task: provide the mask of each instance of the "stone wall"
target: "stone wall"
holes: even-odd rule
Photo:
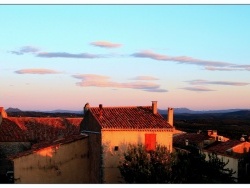
[[[81,130],[85,130],[90,131],[85,133],[86,134],[89,136],[89,146],[90,168],[90,182],[93,183],[102,183],[103,176],[102,167],[102,156],[101,137],[101,132],[100,127],[98,123],[90,113],[88,116],[85,116],[83,124],[81,126]]]
[[[14,177],[15,183],[28,184],[33,183],[37,184],[44,183],[48,184],[59,183],[89,183],[89,165],[90,161],[88,153],[88,138],[84,138],[69,143],[63,144],[52,145],[34,152],[27,155],[20,156],[13,159],[14,167]]]

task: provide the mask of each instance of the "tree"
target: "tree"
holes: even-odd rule
[[[177,157],[177,162],[174,163],[172,167],[173,176],[172,182],[175,183],[235,183],[235,179],[236,180],[233,176],[234,173],[232,169],[226,168],[228,161],[224,163],[223,159],[217,158],[219,157],[215,154],[210,154],[208,155],[208,159],[206,161],[206,156],[198,150],[193,149],[189,151],[191,152],[176,152]]]
[[[171,170],[172,156],[166,147],[162,146],[157,146],[155,151],[146,151],[145,145],[139,144],[138,146],[134,145],[130,145],[126,153],[124,153],[124,158],[120,161],[119,168],[122,176],[127,183],[170,183]]]
[[[210,160],[206,161],[206,169],[205,173],[207,180],[207,182],[214,183],[235,183],[236,178],[233,177],[234,172],[235,173],[232,169],[226,168],[226,164],[227,165],[229,161],[225,162],[224,163],[223,159],[218,158],[218,156],[214,153],[212,153],[207,155],[209,159]]]
[[[210,154],[208,160],[205,159],[205,155],[199,152],[200,151],[192,148],[187,152],[182,152],[178,151],[176,152],[170,153],[166,147],[158,145],[155,151],[146,151],[145,146],[141,144],[137,145],[130,145],[128,149],[124,154],[123,158],[118,166],[122,176],[127,183],[233,183],[236,181],[233,177],[234,172],[230,169],[226,168],[227,163],[220,159],[214,154]]]

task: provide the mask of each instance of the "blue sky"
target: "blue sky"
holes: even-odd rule
[[[101,104],[108,106],[119,106],[150,105],[152,100],[158,101],[158,107],[162,109],[169,107],[179,108],[186,107],[195,110],[202,110],[236,108],[250,108],[249,96],[250,92],[250,55],[249,51],[250,37],[250,5],[245,5],[0,5],[0,20],[1,26],[0,39],[1,43],[0,50],[1,91],[0,96],[1,106],[7,107],[15,107],[25,110],[51,110],[58,109],[81,110],[87,101],[92,107]]]

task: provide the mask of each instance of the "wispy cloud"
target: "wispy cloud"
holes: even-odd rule
[[[205,67],[205,70],[214,71],[234,71],[237,70],[235,71],[241,70],[245,70],[243,69],[238,68],[226,67],[213,67],[209,66],[211,67]]]
[[[185,81],[191,84],[192,85],[222,85],[237,86],[245,86],[250,84],[249,82],[239,82],[223,81],[215,81],[201,80],[199,79],[197,80]]]
[[[165,61],[171,58],[165,55],[158,54],[148,50],[144,50],[146,51],[142,51],[137,53],[132,54],[131,56],[139,58],[148,58],[156,60],[161,60]]]
[[[180,63],[191,64],[202,66],[212,66],[223,67],[232,65],[234,64],[224,62],[214,61],[203,60],[190,57],[186,56],[168,56],[160,54],[155,53],[151,51],[140,51],[142,52],[135,53],[131,55],[131,56],[139,58],[149,58],[154,60],[167,61],[172,61]]]
[[[77,82],[76,84],[77,86],[88,87],[92,86],[93,87],[105,87],[122,88],[139,89],[144,91],[155,92],[166,92],[168,91],[164,89],[160,89],[160,85],[150,82],[139,81],[135,82],[124,82],[122,83],[118,82],[110,81],[110,77],[101,75],[89,74],[83,74],[79,75],[73,75],[72,77],[79,79],[81,79],[81,82]]]
[[[41,52],[36,55],[37,57],[50,58],[83,58],[90,59],[103,57],[100,55],[98,55],[86,53],[73,54],[64,52]]]
[[[10,53],[17,55],[22,55],[26,53],[31,53],[35,56],[37,57],[48,58],[83,58],[88,59],[101,58],[108,57],[108,55],[102,55],[86,53],[79,53],[73,54],[75,53],[61,52],[44,52],[39,49],[39,48],[31,46],[23,46],[18,50],[14,51],[10,51]]]
[[[39,51],[40,51],[40,49],[36,47],[32,46],[24,46],[22,47],[18,50],[14,51],[10,51],[10,53],[17,55],[22,55],[26,53],[35,53]]]
[[[199,86],[196,87],[189,87],[179,88],[182,89],[191,91],[202,92],[214,91],[216,91],[205,87]]]
[[[122,44],[114,43],[106,41],[98,41],[90,43],[92,45],[97,47],[108,48],[118,48],[122,46]]]
[[[153,92],[160,92],[158,93],[164,92],[168,92],[168,90],[164,89],[147,89],[144,91]]]
[[[72,77],[79,79],[86,80],[84,81],[93,80],[99,81],[103,80],[107,80],[111,77],[101,75],[91,74],[80,74],[78,75],[73,75]]]
[[[54,70],[48,69],[22,69],[20,70],[15,71],[15,73],[20,74],[43,74],[41,75],[48,74],[57,74],[62,73]]]
[[[250,65],[230,65],[232,66],[224,67],[212,67],[214,66],[205,67],[205,70],[214,71],[250,71]]]
[[[132,78],[132,80],[158,80],[160,79],[150,76],[139,76]]]

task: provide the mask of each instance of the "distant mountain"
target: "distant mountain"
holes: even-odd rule
[[[14,112],[23,112],[19,109],[17,108],[13,108],[11,107],[7,109],[6,110],[7,113]]]
[[[83,114],[83,111],[78,111],[66,110],[62,110],[59,109],[50,111],[45,111],[43,112],[50,113],[68,113],[79,114]]]
[[[206,114],[221,113],[229,113],[241,111],[248,111],[248,109],[234,109],[218,110],[213,110],[201,111],[197,111],[191,110],[187,108],[174,108],[174,114]],[[159,110],[159,113],[162,114],[167,114],[167,109],[165,110]]]
[[[232,113],[241,111],[245,111],[245,113],[249,113],[250,109],[235,109],[217,110],[197,111],[188,109],[189,108],[174,108],[174,114],[207,114],[224,113]],[[64,110],[60,109],[48,111],[23,111],[17,108],[13,108],[11,107],[6,110],[7,113],[42,113],[59,114],[74,114],[79,115],[83,114],[83,111],[68,110]],[[167,113],[167,109],[163,110],[164,109],[158,109],[158,112],[163,115],[166,115]]]

